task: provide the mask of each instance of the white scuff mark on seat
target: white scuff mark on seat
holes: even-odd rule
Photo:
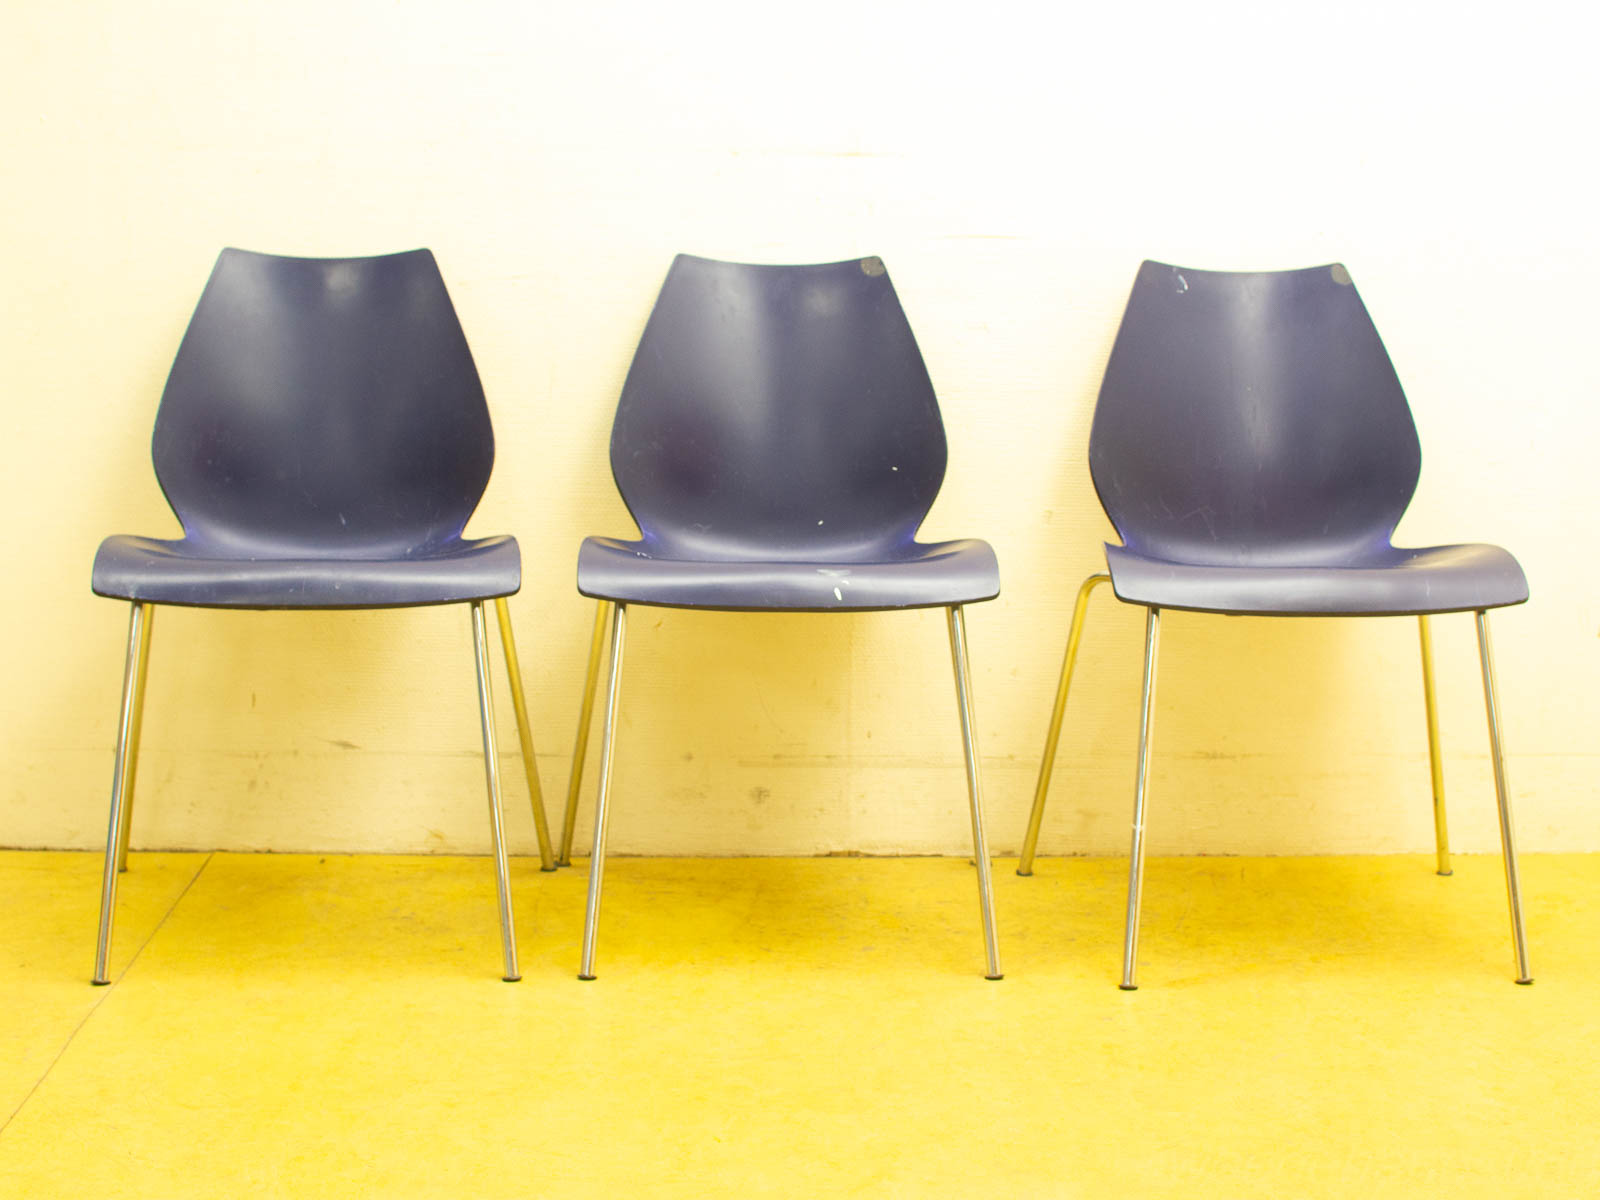
[[[816,523],[819,527],[824,524],[824,520],[820,519]]]
[[[833,593],[836,599],[837,600],[842,602],[842,593],[840,587],[836,586],[833,589]]]
[[[898,466],[891,466],[891,471],[898,472],[899,468]]]
[[[348,522],[344,514],[341,511],[338,515],[341,525],[347,526]]]
[[[852,573],[850,569],[841,568],[837,569],[823,568],[817,568],[817,574],[837,578],[848,582],[848,578]]]
[[[1183,274],[1180,272],[1176,274],[1176,279],[1178,286],[1178,291],[1182,293],[1188,290],[1187,282]]]

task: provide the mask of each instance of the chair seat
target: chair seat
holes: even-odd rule
[[[986,542],[970,539],[927,544],[911,542],[892,554],[861,560],[811,562],[686,559],[665,557],[644,542],[592,537],[581,544],[578,566],[578,591],[592,598],[659,606],[729,610],[862,611],[956,605],[992,599],[1000,592],[996,554]]]
[[[1105,545],[1113,589],[1121,600],[1146,606],[1235,614],[1280,615],[1412,615],[1484,609],[1525,602],[1529,593],[1525,578],[1514,556],[1502,548],[1480,543],[1409,549],[1385,546],[1350,562],[1323,566],[1295,565],[1251,566],[1180,563],[1148,557],[1120,545]]]
[[[310,609],[401,607],[481,600],[513,594],[520,588],[520,551],[514,538],[456,539],[405,557],[351,559],[327,557],[240,557],[195,543],[193,539],[168,540],[115,535],[103,541],[93,565],[92,590],[99,595],[145,602],[191,606],[269,609],[305,608]]]

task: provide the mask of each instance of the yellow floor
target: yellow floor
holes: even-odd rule
[[[125,877],[112,987],[89,988],[100,867],[97,855],[0,853],[0,1196],[1086,1196],[1594,1196],[1600,1191],[1600,857],[1527,857],[1524,884],[1536,985],[1515,987],[1498,858],[1460,857],[1447,880],[1425,858],[1152,860],[1148,873],[1140,991],[1117,990],[1124,862],[1044,859],[1031,880],[995,864],[1005,981],[984,982],[973,870],[958,859],[613,860],[595,983],[575,980],[584,880],[583,867],[548,875],[522,860],[513,864],[524,981],[501,983],[491,870],[486,859],[142,854]]]

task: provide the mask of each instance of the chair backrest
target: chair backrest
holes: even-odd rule
[[[1336,562],[1389,540],[1417,485],[1421,456],[1415,427],[1392,363],[1344,267],[1337,265],[1278,272],[1242,273],[1196,271],[1148,261],[1141,266],[1103,379],[1090,436],[1090,468],[1102,505],[1127,546],[1140,552],[1180,562],[1270,565]]]
[[[221,253],[178,350],[161,402],[152,439],[156,477],[189,537],[255,557],[317,556],[390,557],[458,537],[487,485],[493,461],[493,438],[484,394],[466,341],[434,259],[427,249],[356,260],[291,258],[227,249]]]
[[[681,255],[674,260],[643,335],[622,391],[612,435],[611,462],[618,489],[647,541],[684,556],[760,559],[850,559],[911,540],[939,490],[946,463],[946,442],[934,392],[913,334],[883,264],[878,258],[799,266],[738,264]]]

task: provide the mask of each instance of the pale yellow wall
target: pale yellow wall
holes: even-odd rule
[[[1406,382],[1424,445],[1424,475],[1401,540],[1500,540],[1522,558],[1535,600],[1495,618],[1510,772],[1527,849],[1596,849],[1597,459],[1595,72],[1566,7],[1379,6],[802,4],[95,3],[10,3],[0,19],[5,181],[0,193],[0,387],[8,413],[3,474],[6,662],[0,696],[0,845],[90,847],[102,842],[127,610],[88,592],[92,552],[106,533],[175,531],[150,471],[147,439],[167,366],[220,246],[312,255],[366,254],[426,245],[437,253],[484,377],[499,437],[498,467],[473,529],[521,538],[526,585],[515,600],[543,780],[558,815],[592,610],[572,589],[580,537],[631,530],[606,468],[610,415],[634,343],[673,253],[785,262],[883,255],[924,348],[950,431],[950,472],[926,534],[988,537],[1000,553],[1005,594],[968,614],[992,845],[1014,852],[1024,823],[1073,592],[1109,534],[1084,468],[1090,409],[1126,292],[1141,257],[1220,269],[1347,262]],[[637,610],[627,664],[612,845],[634,852],[962,852],[968,832],[950,670],[940,614],[760,617]],[[134,841],[145,846],[475,850],[486,846],[467,616],[460,608],[362,615],[158,612]],[[1414,622],[1230,620],[1173,614],[1165,622],[1150,833],[1153,852],[1420,851],[1431,837]],[[1142,617],[1102,592],[1092,611],[1042,849],[1117,854],[1126,848]],[[1461,849],[1494,847],[1493,802],[1470,617],[1436,622],[1454,842]],[[532,823],[511,790],[513,847],[532,849]],[[515,782],[514,736],[501,687],[502,740]]]

